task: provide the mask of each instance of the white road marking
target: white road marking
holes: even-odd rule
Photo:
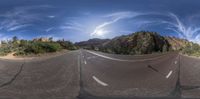
[[[174,64],[177,64],[177,61],[175,61]]]
[[[107,86],[109,85],[105,83],[100,80],[94,76],[92,76],[94,80],[98,83],[103,86]]]
[[[80,61],[79,63],[80,59],[79,58],[80,56],[78,54],[78,61],[77,59],[78,68],[78,72],[80,72]]]
[[[87,61],[85,59],[84,63],[87,64]]]
[[[108,59],[117,61],[121,61],[132,62],[145,61],[156,59],[162,57],[164,56],[161,56],[153,58],[147,59],[133,60],[126,60],[114,58],[102,55],[91,51],[86,50],[88,51],[86,52],[88,52],[95,55]]]
[[[171,70],[166,77],[167,78],[169,78],[173,71]]]

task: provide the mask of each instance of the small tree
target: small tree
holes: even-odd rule
[[[15,35],[12,39],[13,42],[17,42],[18,41],[18,37],[16,36]]]
[[[17,46],[18,48],[18,40],[19,40],[17,36],[14,36],[12,39],[12,47],[16,48]]]

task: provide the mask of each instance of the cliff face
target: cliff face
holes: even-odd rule
[[[136,33],[124,36],[117,37],[113,39],[104,46],[104,51],[106,51],[118,54],[147,54],[155,52],[163,52],[168,51],[170,50],[170,46],[168,42],[165,38],[161,36],[156,33],[148,32],[138,32]]]

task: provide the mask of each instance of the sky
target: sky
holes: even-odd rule
[[[139,31],[150,31],[157,32],[161,35],[166,36],[173,36],[186,39],[200,44],[200,0],[0,0],[0,40],[6,40],[11,39],[14,35],[21,39],[26,39],[30,40],[34,38],[43,37],[52,37],[56,40],[61,39],[69,40],[73,42],[77,42],[87,40],[93,38],[112,38],[116,36],[125,35]]]

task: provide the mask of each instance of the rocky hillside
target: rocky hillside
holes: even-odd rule
[[[170,50],[170,46],[168,42],[165,38],[161,36],[156,33],[150,32],[139,32],[128,35],[122,36],[121,36],[114,38],[103,47],[103,51],[108,52],[119,54],[147,54],[155,52],[163,52],[168,51]]]
[[[175,51],[179,50],[180,51],[186,48],[188,48],[188,45],[190,45],[194,44],[184,39],[181,39],[173,37],[166,37],[162,36],[155,32],[150,32],[140,31],[142,32],[131,33],[133,34],[119,36],[112,39],[89,39],[91,40],[76,43],[76,45],[85,48],[95,50],[97,50],[110,53],[121,54],[148,54],[158,52],[165,52],[175,50]]]
[[[187,46],[187,45],[191,43],[192,42],[187,41],[189,40],[183,39],[182,39],[174,37],[171,37],[167,36],[169,37],[165,37],[171,46],[172,50],[181,50]]]

